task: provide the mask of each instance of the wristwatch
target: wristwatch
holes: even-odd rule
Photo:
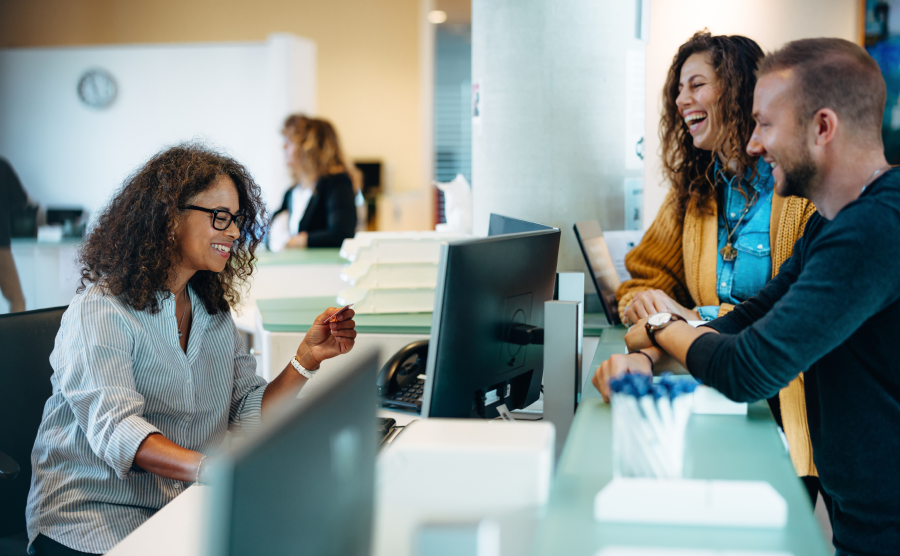
[[[675,313],[661,312],[650,316],[645,325],[648,337],[654,346],[660,349],[662,349],[655,338],[655,333],[671,324],[672,322],[681,321],[686,322],[686,319]]]
[[[300,374],[308,379],[312,378],[318,370],[318,368],[313,370],[307,369],[301,365],[296,355],[291,359],[291,364]]]

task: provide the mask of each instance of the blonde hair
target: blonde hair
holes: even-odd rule
[[[303,177],[311,178],[315,181],[324,176],[345,173],[349,175],[355,191],[360,191],[361,174],[351,163],[347,162],[341,148],[337,133],[332,124],[328,120],[307,117],[299,114],[293,114],[286,119],[282,131],[285,138],[293,143],[296,148],[296,163],[312,175],[298,176],[296,169],[292,167],[293,178],[298,181]]]

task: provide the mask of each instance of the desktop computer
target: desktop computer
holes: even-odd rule
[[[555,227],[492,213],[489,216],[489,222],[488,237],[492,236],[543,230],[551,230]]]
[[[495,418],[502,404],[510,410],[524,408],[537,400],[540,394],[543,369],[543,329],[544,303],[553,299],[560,238],[560,229],[549,229],[451,242],[441,246],[430,339],[426,361],[426,377],[422,399],[422,417]]]
[[[207,556],[226,556],[250,554],[291,554],[368,556],[371,548],[373,521],[376,436],[373,427],[376,418],[375,399],[371,381],[377,370],[377,354],[373,352],[363,357],[361,363],[342,369],[329,369],[329,375],[315,379],[329,381],[313,394],[295,401],[257,433],[218,458],[210,468],[210,500],[206,528]]]

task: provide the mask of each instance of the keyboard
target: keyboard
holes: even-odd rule
[[[416,381],[402,388],[395,393],[382,399],[382,406],[390,408],[410,410],[421,414],[422,401],[425,379],[424,375],[419,375]]]

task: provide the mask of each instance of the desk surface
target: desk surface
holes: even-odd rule
[[[326,307],[334,306],[336,302],[334,297],[323,296],[274,299],[260,299],[256,301],[261,315],[264,330],[272,332],[306,333],[314,320]],[[406,313],[357,315],[355,319],[358,333],[385,334],[416,334],[429,335],[433,313]],[[605,314],[585,314],[585,336],[599,337],[603,331],[610,329]]]
[[[264,330],[271,332],[287,332],[304,333],[309,330],[315,318],[328,307],[337,305],[335,297],[322,296],[324,297],[308,297],[277,299],[261,299],[256,302],[261,315]],[[402,313],[393,314],[357,315],[354,319],[356,323],[356,329],[359,333],[406,334],[417,334],[426,335],[430,334],[432,313]]]
[[[787,528],[779,530],[674,526],[656,526],[599,524],[593,517],[594,497],[612,478],[611,438],[611,407],[604,403],[588,381],[560,461],[545,517],[540,524],[532,555],[559,554],[592,556],[604,546],[679,547],[689,549],[730,549],[789,552],[797,556],[830,554],[814,516],[807,494],[795,473],[765,402],[752,404],[746,416],[693,415],[688,427],[687,436],[686,474],[692,478],[766,480],[788,501],[789,513]],[[610,355],[624,350],[624,327],[609,328],[601,339],[591,368],[595,368]]]
[[[349,262],[339,256],[340,248],[307,248],[305,249],[286,249],[277,253],[269,251],[257,251],[257,266],[294,265],[325,264],[334,264],[345,265]]]
[[[765,402],[752,405],[747,416],[693,416],[688,429],[688,475],[695,478],[767,480],[786,500],[789,508],[787,528],[779,530],[674,526],[654,526],[599,524],[593,518],[594,496],[612,479],[611,444],[611,411],[588,383],[564,449],[545,514],[538,524],[531,555],[594,556],[603,546],[680,547],[686,549],[734,550],[790,553],[795,556],[830,555],[815,519],[806,492],[797,478]],[[109,556],[153,554],[177,556],[197,553],[201,547],[204,488],[191,487],[112,550]],[[619,327],[606,330],[600,341],[592,369],[610,355],[623,349],[624,329]]]

